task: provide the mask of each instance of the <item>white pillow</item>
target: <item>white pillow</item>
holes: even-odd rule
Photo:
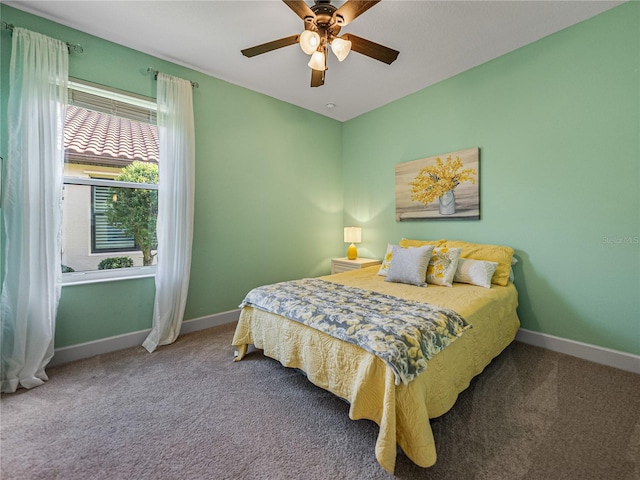
[[[457,268],[454,277],[454,281],[460,283],[465,283],[479,286],[487,288],[491,288],[491,279],[498,265],[497,262],[459,258]]]
[[[379,269],[377,274],[382,276],[386,276],[390,266],[392,258],[392,249],[393,245],[392,244],[388,244],[386,252],[381,265]]]
[[[462,248],[435,247],[432,253],[432,256],[427,269],[427,282],[433,284],[451,287],[456,271],[459,258]]]
[[[395,244],[392,248],[392,257],[391,264],[387,273],[385,280],[389,282],[404,283],[419,286],[426,287],[426,271],[434,246],[428,246],[409,248],[403,248]]]

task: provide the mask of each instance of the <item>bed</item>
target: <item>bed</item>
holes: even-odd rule
[[[433,245],[428,257],[435,259],[437,249],[458,251],[458,258],[493,263],[497,270],[488,276],[492,281],[488,287],[454,281],[446,285],[427,284],[428,288],[389,280],[389,276],[380,275],[386,264],[322,277],[318,280],[334,285],[437,306],[456,312],[471,326],[427,360],[425,369],[409,381],[399,381],[398,374],[386,361],[355,344],[341,340],[325,332],[251,304],[243,305],[232,343],[237,348],[235,361],[239,361],[246,355],[248,346],[253,345],[285,366],[303,371],[312,383],[344,399],[350,404],[349,415],[351,419],[370,419],[380,427],[375,449],[376,459],[386,471],[394,472],[398,444],[412,462],[422,467],[433,466],[436,461],[436,450],[429,420],[442,415],[452,408],[459,394],[468,387],[472,378],[477,375],[514,340],[519,326],[516,288],[509,278],[513,250],[508,248],[442,240],[437,242],[403,241],[394,249]],[[385,259],[400,253],[389,246]],[[399,263],[387,262],[386,269]]]

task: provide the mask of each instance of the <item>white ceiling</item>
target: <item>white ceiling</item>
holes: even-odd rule
[[[570,0],[452,1],[383,0],[342,29],[342,33],[352,33],[400,51],[398,59],[390,66],[354,52],[341,64],[330,54],[324,87],[309,87],[311,70],[307,67],[308,58],[296,44],[251,58],[241,56],[241,49],[299,33],[303,30],[303,22],[280,0],[192,1],[1,1],[5,4],[253,90],[341,121],[345,121],[471,68],[621,4],[623,1]],[[334,0],[333,4],[338,7],[345,1]],[[327,103],[336,104],[332,110],[326,107]]]

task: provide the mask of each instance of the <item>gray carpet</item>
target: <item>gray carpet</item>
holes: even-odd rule
[[[306,378],[255,351],[238,364],[231,361],[233,324],[185,335],[174,344],[149,355],[141,346],[48,369],[50,380],[40,387],[1,396],[0,478],[6,479],[377,479],[394,478],[379,467],[373,453],[378,428],[373,422],[349,420],[347,403],[310,384]],[[432,422],[439,461],[430,469],[417,468],[399,451],[395,479],[640,479],[640,376],[515,342],[504,351],[463,393],[452,410]]]

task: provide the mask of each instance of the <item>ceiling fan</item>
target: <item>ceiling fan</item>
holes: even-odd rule
[[[348,0],[339,7],[331,5],[331,0],[317,0],[313,6],[309,7],[304,0],[283,0],[286,5],[304,21],[304,31],[298,35],[294,35],[269,42],[249,48],[240,51],[245,57],[251,57],[294,44],[299,43],[303,51],[312,57],[307,65],[312,69],[311,82],[311,87],[323,86],[327,67],[327,52],[329,46],[340,62],[344,60],[351,50],[385,63],[390,64],[397,59],[399,52],[387,47],[348,33],[338,37],[340,30],[381,0]]]

